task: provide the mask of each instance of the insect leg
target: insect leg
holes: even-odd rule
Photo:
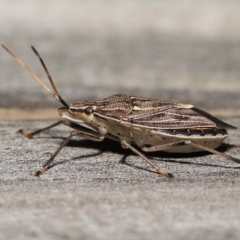
[[[124,140],[121,140],[121,144],[123,148],[127,148],[131,150],[136,154],[139,156],[149,164],[150,164],[150,166],[154,169],[160,174],[163,176],[169,177],[172,178],[173,176],[172,174],[165,171],[160,168],[149,159],[145,156],[139,151],[131,145]]]
[[[151,147],[143,147],[142,150],[148,152],[159,151],[163,151],[173,146],[183,145],[187,145],[189,144],[196,147],[201,149],[207,151],[225,158],[232,161],[236,162],[240,164],[240,160],[232,157],[228,155],[213,149],[207,147],[189,140],[180,140],[178,141],[162,145],[155,146]]]
[[[49,126],[38,130],[30,133],[22,129],[18,130],[20,131],[17,131],[26,137],[30,139],[32,139],[34,135],[36,135],[40,133],[50,129],[63,123],[63,121],[61,120]]]
[[[192,142],[188,143],[196,147],[197,147],[206,151],[208,151],[214,154],[218,155],[227,159],[235,162],[240,164],[240,160],[235,158],[223,153],[213,149],[207,147],[200,144],[198,144],[194,142],[190,141]]]
[[[95,133],[90,133],[82,131],[77,130],[73,130],[65,140],[58,148],[53,154],[50,158],[35,174],[35,176],[39,176],[52,167],[52,163],[57,155],[61,150],[70,140],[73,136],[77,136],[85,138],[90,140],[97,141],[102,141],[104,138],[104,136],[101,136]]]

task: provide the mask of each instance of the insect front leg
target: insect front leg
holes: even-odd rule
[[[225,158],[232,161],[236,162],[240,164],[240,160],[232,157],[228,155],[213,149],[207,147],[200,144],[194,142],[190,140],[181,140],[170,143],[156,146],[148,147],[143,147],[142,150],[147,152],[162,151],[163,151],[171,147],[176,146],[183,145],[187,145],[189,144],[196,147],[201,149],[207,151]]]
[[[59,125],[63,123],[63,121],[61,120],[51,125],[46,127],[30,133],[25,130],[21,129],[18,132],[22,134],[24,136],[30,139],[32,139],[34,135],[40,134],[41,133],[54,127]]]
[[[121,140],[121,144],[123,148],[132,150],[133,152],[139,156],[149,164],[150,164],[151,167],[157,171],[157,173],[162,174],[160,175],[168,177],[172,178],[173,176],[172,174],[167,172],[163,170],[158,166],[155,164],[149,159],[145,156],[139,151],[131,145],[124,140]]]
[[[105,137],[97,134],[98,133],[91,132],[93,133],[81,131],[77,130],[73,130],[66,139],[53,154],[50,158],[35,174],[35,176],[39,176],[52,167],[52,164],[54,160],[57,155],[61,150],[63,147],[67,145],[67,144],[73,136],[77,136],[82,137],[89,140],[96,141],[102,141],[104,138]]]

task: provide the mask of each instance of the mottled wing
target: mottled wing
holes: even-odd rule
[[[137,125],[146,126],[157,129],[180,129],[203,128],[236,128],[226,123],[199,109],[195,108],[191,105],[177,103],[158,100],[145,98],[131,97],[132,102],[133,106],[131,113],[127,115],[127,117],[125,120]]]
[[[152,128],[157,129],[180,129],[203,128],[235,128],[228,124],[227,124],[207,113],[190,105],[183,104],[147,98],[137,97],[131,97],[124,95],[114,95],[102,100],[95,102],[97,108],[96,109],[95,114],[101,117],[110,118],[117,120],[121,120],[121,122],[128,122],[133,124]]]

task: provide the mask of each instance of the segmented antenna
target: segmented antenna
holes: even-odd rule
[[[59,101],[66,107],[69,109],[69,108],[68,104],[64,101],[58,92],[56,87],[46,66],[43,60],[39,54],[33,46],[32,47],[32,48],[34,52],[38,57],[47,75],[54,92],[50,90],[36,74],[27,66],[24,62],[8,49],[5,45],[0,42],[0,44],[15,60],[21,65],[33,76],[35,80],[37,80],[39,84],[49,92],[53,97]]]
[[[53,89],[55,93],[54,95],[55,99],[57,97],[58,100],[65,106],[69,109],[69,107],[67,103],[63,100],[58,92],[57,88],[56,87],[48,70],[42,58],[35,48],[32,45],[31,47],[34,52],[38,57],[47,75]]]

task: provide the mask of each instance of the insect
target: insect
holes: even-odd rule
[[[44,88],[56,99],[64,106],[58,109],[59,114],[62,119],[54,124],[32,133],[22,130],[19,131],[26,137],[31,138],[35,135],[54,127],[60,124],[64,124],[74,129],[48,160],[34,175],[39,176],[49,169],[52,165],[55,158],[60,151],[69,141],[74,136],[80,137],[95,141],[101,141],[106,138],[119,141],[124,149],[130,149],[149,164],[159,174],[170,178],[174,176],[162,169],[151,160],[144,155],[142,151],[147,152],[162,151],[174,153],[187,153],[192,152],[207,151],[238,163],[240,163],[240,160],[215,150],[228,135],[226,129],[235,129],[237,128],[218,119],[206,112],[191,105],[134,96],[127,96],[122,94],[114,95],[98,101],[87,101],[74,103],[70,104],[66,103],[60,95],[46,66],[41,57],[34,47],[31,47],[38,57],[47,75],[53,89],[53,91],[49,89],[37,75],[19,58],[15,55],[6,47],[1,42],[0,45],[38,81],[40,85]]]

